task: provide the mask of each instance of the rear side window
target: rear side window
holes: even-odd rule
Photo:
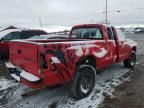
[[[113,34],[114,40],[117,40],[116,36],[116,32],[114,27],[112,27]]]
[[[113,33],[112,29],[109,27],[107,29],[109,40],[114,40]]]
[[[98,39],[102,39],[103,38],[102,33],[100,28],[76,28],[78,29],[73,29],[71,37],[82,38],[89,38],[92,39],[90,38]]]

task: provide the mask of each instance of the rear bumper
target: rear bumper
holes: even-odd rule
[[[9,72],[12,77],[18,81],[21,82],[25,80],[25,82],[27,82],[33,84],[41,84],[42,83],[42,79],[32,74],[21,69],[16,67],[16,66],[9,62],[6,62],[5,64],[8,69]]]

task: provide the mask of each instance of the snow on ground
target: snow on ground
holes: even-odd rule
[[[17,86],[17,82],[16,84],[14,80],[8,80],[3,77],[0,77],[0,107],[5,104],[8,103],[10,97],[9,93],[13,87]]]
[[[0,78],[0,104],[1,107],[12,108],[48,108],[53,106],[55,108],[56,105],[56,108],[97,108],[98,106],[103,100],[106,96],[111,96],[112,98],[112,92],[116,86],[117,86],[123,82],[124,81],[129,80],[129,78],[128,78],[130,70],[125,68],[124,68],[122,63],[117,63],[119,64],[114,64],[113,66],[109,68],[104,71],[100,72],[97,73],[96,82],[95,88],[94,89],[90,96],[89,96],[86,98],[81,100],[77,100],[72,97],[69,92],[69,88],[66,86],[61,86],[53,88],[46,88],[42,90],[40,90],[40,92],[34,95],[29,97],[24,98],[23,99],[21,95],[25,92],[29,91],[30,89],[26,86],[25,85],[16,83],[12,80],[7,80],[3,78]],[[1,92],[2,90],[3,92],[2,94]],[[1,97],[5,96],[4,97],[4,98]]]
[[[16,83],[13,83],[13,81],[8,80],[2,77],[0,77],[0,91],[3,90],[4,90],[16,85]]]

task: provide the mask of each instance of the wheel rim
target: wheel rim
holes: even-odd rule
[[[135,65],[135,60],[136,62],[135,57],[133,54],[130,59],[130,63],[132,67],[133,66]]]
[[[85,73],[82,75],[80,88],[81,88],[81,91],[85,94],[87,94],[89,92],[92,85],[92,78],[90,77],[92,77],[90,72],[86,72],[88,73]]]

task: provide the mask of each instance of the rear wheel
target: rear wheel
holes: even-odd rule
[[[72,95],[79,99],[81,99],[87,97],[92,91],[94,87],[95,83],[96,72],[94,68],[92,66],[88,65],[80,65],[76,70],[75,75],[72,81],[71,88]]]
[[[134,53],[132,53],[130,57],[128,59],[124,60],[124,67],[129,68],[133,68],[135,66],[136,60],[136,54]]]
[[[2,54],[0,52],[0,59],[2,59]]]

